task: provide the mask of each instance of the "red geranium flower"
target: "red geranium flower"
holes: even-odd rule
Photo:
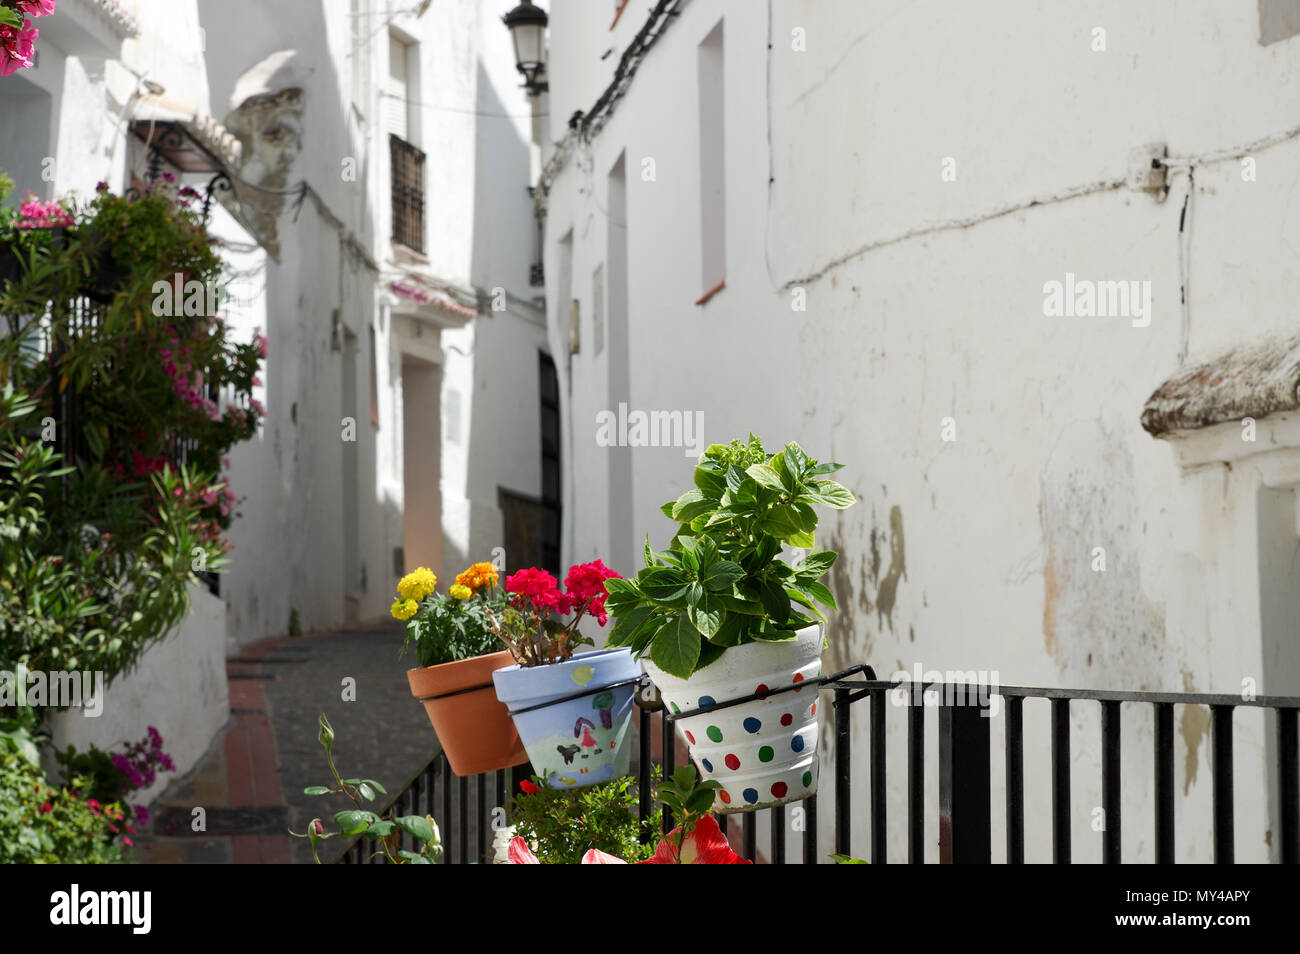
[[[536,794],[539,790],[535,784],[527,780],[522,780],[520,783],[520,787],[522,791],[528,794]]]
[[[604,587],[604,580],[611,578],[619,578],[619,574],[605,566],[601,560],[597,559],[591,563],[574,565],[565,581],[565,587],[574,607],[586,605],[587,610],[602,627],[607,623],[607,616],[604,610],[607,593]]]

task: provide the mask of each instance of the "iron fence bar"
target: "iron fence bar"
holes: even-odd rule
[[[836,687],[834,705],[836,730],[835,739],[835,853],[846,855],[851,854],[851,830],[850,817],[851,795],[851,755],[850,748],[851,736],[849,690]]]
[[[1280,854],[1282,862],[1288,864],[1300,864],[1300,751],[1300,733],[1298,729],[1298,713],[1294,710],[1277,710],[1280,784],[1279,789],[1279,806],[1281,837]]]
[[[481,774],[477,778],[477,789],[478,803],[477,807],[478,843],[478,856],[479,863],[483,863],[487,856],[489,823],[487,797],[488,777]]]
[[[924,826],[924,707],[913,702],[908,708],[908,863],[921,865],[925,861]]]
[[[454,844],[459,839],[453,838],[451,821],[452,815],[452,775],[449,763],[444,760],[442,767],[442,815],[446,830],[443,836],[444,853],[443,858],[445,863],[450,863]]]
[[[499,809],[503,817],[506,810],[508,788],[506,778],[506,773],[503,768],[495,773],[495,809]],[[494,841],[495,843],[496,824],[497,816],[494,809],[493,818],[493,825]]]
[[[1024,864],[1023,716],[1023,699],[1018,697],[1006,698],[1006,753],[1005,751],[1007,864]]]
[[[652,723],[650,711],[645,708],[639,708],[639,753],[638,776],[638,802],[639,818],[646,819],[651,812],[652,747],[651,742]],[[648,844],[651,840],[651,833],[643,826],[640,830],[639,840],[641,844]]]
[[[805,809],[804,822],[803,864],[818,864],[817,853],[817,815],[816,811],[817,797],[813,794],[804,800],[803,804]]]
[[[785,830],[785,814],[784,805],[779,805],[772,808],[770,812],[771,838],[772,846],[771,850],[772,856],[770,860],[770,864],[785,864],[785,849],[786,845]]]
[[[870,724],[871,728],[871,767],[870,774],[871,810],[871,856],[873,864],[886,864],[886,831],[887,809],[886,780],[885,709],[886,695],[882,688],[871,692]]]
[[[1213,706],[1212,711],[1213,792],[1212,797],[1214,820],[1213,829],[1215,864],[1231,864],[1234,860],[1233,775],[1233,706]]]
[[[1154,759],[1155,831],[1156,863],[1168,864],[1174,862],[1174,749],[1173,704],[1159,701],[1155,706]]]
[[[1052,738],[1051,747],[1053,820],[1052,824],[1053,840],[1053,864],[1069,864],[1071,859],[1070,804],[1070,766],[1069,699],[1052,699],[1051,704],[1051,718]]]
[[[468,863],[469,838],[468,831],[468,777],[459,777],[458,782],[457,802],[459,833],[460,837],[458,839],[460,864]]]
[[[1122,807],[1121,793],[1121,703],[1114,701],[1102,701],[1101,706],[1101,723],[1103,739],[1102,788],[1103,831],[1102,858],[1104,864],[1121,864]]]
[[[987,705],[960,705],[942,704],[939,708],[940,863],[989,863],[991,859],[990,731]]]
[[[749,812],[744,814],[742,822],[742,856],[752,861],[756,861],[757,857],[756,842],[756,812]]]
[[[668,717],[668,711],[665,707],[661,720],[662,734],[662,771],[663,777],[666,781],[673,775],[675,768],[675,728],[672,722]],[[671,832],[674,826],[672,812],[665,806],[662,817],[663,821],[662,830],[664,834]]]

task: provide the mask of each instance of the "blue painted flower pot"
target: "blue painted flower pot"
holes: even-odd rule
[[[553,788],[575,788],[601,783],[628,774],[630,762],[630,730],[634,708],[634,694],[640,670],[627,647],[578,654],[564,662],[534,667],[511,666],[492,672],[498,699],[508,707],[536,775],[549,776]]]

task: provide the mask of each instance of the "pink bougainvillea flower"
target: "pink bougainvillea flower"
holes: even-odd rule
[[[510,842],[508,848],[508,864],[541,864],[535,856],[524,839],[520,836],[515,836]]]
[[[680,859],[678,858],[675,841],[679,834],[680,827],[661,841],[654,855],[639,864],[753,864],[749,860],[742,858],[734,852],[711,814],[706,814],[696,824],[693,830],[683,841]]]
[[[54,13],[56,0],[17,0],[16,5],[18,12],[33,17],[39,17]]]
[[[583,856],[581,860],[581,864],[619,864],[626,865],[627,862],[615,856],[593,848],[588,850]]]
[[[0,76],[9,76],[18,70],[31,67],[33,62],[35,44],[40,32],[30,26],[30,21],[25,21],[21,30],[7,25],[0,26]]]

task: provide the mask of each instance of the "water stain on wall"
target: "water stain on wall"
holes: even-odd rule
[[[873,647],[873,636],[887,625],[893,631],[893,613],[896,605],[900,580],[906,579],[905,549],[901,509],[896,505],[890,508],[888,529],[877,526],[874,507],[870,514],[871,528],[867,534],[870,544],[868,551],[846,544],[856,534],[844,525],[853,520],[852,516],[841,518],[843,522],[825,536],[825,546],[840,555],[827,581],[835,596],[840,612],[828,615],[827,637],[828,643],[824,661],[828,671],[836,671],[870,659]],[[882,579],[880,573],[884,546],[889,548],[890,563]],[[877,613],[874,627],[871,618],[873,610]]]
[[[1039,514],[1044,552],[1042,629],[1045,652],[1058,663],[1062,680],[1128,686],[1159,670],[1165,650],[1164,608],[1147,598],[1138,557],[1143,548],[1143,527],[1133,489],[1136,484],[1132,457],[1122,432],[1098,420],[1078,421],[1062,430],[1041,470]]]
[[[1200,745],[1205,739],[1211,724],[1211,714],[1208,707],[1196,705],[1185,705],[1183,709],[1180,727],[1187,746],[1185,766],[1184,795],[1187,795],[1196,778],[1199,762],[1198,753]],[[1196,692],[1191,673],[1183,670],[1184,692]]]
[[[903,524],[901,511],[898,505],[893,505],[890,511],[890,566],[879,586],[876,598],[877,622],[885,621],[893,629],[892,618],[899,580],[906,575]]]

